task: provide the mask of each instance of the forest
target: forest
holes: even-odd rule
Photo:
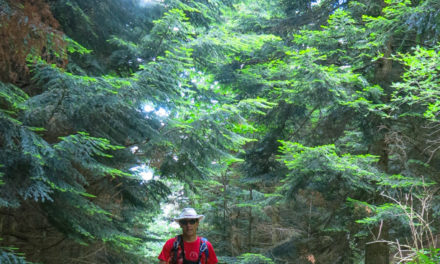
[[[197,231],[212,243],[220,263],[257,264],[439,264],[440,258],[440,0],[50,0],[0,0],[0,263],[31,264],[148,264],[155,263],[165,241],[181,232],[172,221],[182,208],[192,207],[205,216]]]

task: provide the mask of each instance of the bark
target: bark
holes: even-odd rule
[[[249,210],[249,218],[248,235],[248,248],[249,252],[251,252],[252,246],[252,228],[253,220],[252,207],[250,207]],[[253,199],[253,195],[252,188],[250,188],[250,201],[254,200]]]
[[[366,245],[365,264],[389,264],[389,251],[388,244],[385,242],[374,242]]]

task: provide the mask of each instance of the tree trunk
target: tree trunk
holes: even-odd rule
[[[225,245],[229,245],[228,241],[227,228],[229,220],[227,217],[227,205],[228,207],[227,200],[227,183],[227,174],[225,171],[222,175],[223,187],[223,241]]]
[[[378,242],[381,241],[385,241],[389,239],[388,230],[388,225],[385,221],[380,226],[376,226],[373,230],[374,236],[370,237],[370,242],[366,244],[365,249],[365,264],[389,264],[389,247],[387,242]],[[389,155],[385,141],[381,140],[376,146],[376,149],[372,148],[372,153],[377,153],[380,157],[378,164],[382,171],[388,173],[389,171],[388,165],[389,161]],[[374,199],[379,205],[385,202],[383,197],[376,193],[377,197]]]
[[[248,248],[249,252],[251,252],[252,246],[252,226],[253,222],[252,207],[250,207],[249,210],[249,218],[248,235]],[[252,203],[253,197],[253,190],[251,186],[250,191],[250,200]]]
[[[388,244],[385,242],[372,242],[374,243],[367,244],[365,250],[365,264],[389,264],[389,251]]]

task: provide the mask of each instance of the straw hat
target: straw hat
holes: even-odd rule
[[[198,215],[195,210],[196,209],[190,208],[184,208],[180,214],[177,218],[174,218],[174,221],[178,222],[179,220],[184,219],[198,219],[200,222],[204,217],[204,215]]]

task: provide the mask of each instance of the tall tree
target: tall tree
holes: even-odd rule
[[[3,34],[10,37],[18,24],[24,33],[11,39],[3,48],[3,56],[7,58],[2,69],[0,159],[3,184],[1,186],[1,243],[5,258],[15,253],[9,248],[17,246],[19,252],[24,252],[27,260],[48,263],[80,263],[85,261],[104,263],[140,263],[144,261],[139,249],[149,238],[144,230],[159,208],[159,203],[170,191],[159,178],[145,180],[135,167],[145,164],[156,170],[156,174],[163,178],[176,178],[188,182],[211,174],[211,160],[226,157],[231,149],[236,149],[248,140],[236,133],[235,126],[245,125],[245,120],[238,116],[234,104],[212,104],[216,91],[191,81],[199,75],[187,42],[193,38],[192,23],[197,27],[197,20],[189,21],[188,14],[209,14],[204,3],[193,2],[189,5],[177,1],[166,7],[149,7],[160,11],[153,23],[136,1],[101,1],[95,4],[82,1],[51,1],[53,16],[44,1],[24,1],[16,3],[2,1],[7,13],[1,13]],[[128,55],[124,66],[107,64],[106,57],[118,48]],[[143,21],[151,21],[150,28],[142,32],[128,30],[129,26]],[[133,46],[129,43],[139,39],[143,34],[148,35],[145,46]],[[70,24],[75,18],[82,27]],[[37,16],[39,11],[47,12],[45,17]],[[21,49],[27,43],[31,45],[29,49]],[[107,12],[98,14],[97,7]],[[57,29],[58,25],[53,17],[63,24]],[[24,51],[15,57],[15,50]],[[29,19],[30,12],[35,12],[35,16]],[[29,28],[36,28],[36,34]]]

